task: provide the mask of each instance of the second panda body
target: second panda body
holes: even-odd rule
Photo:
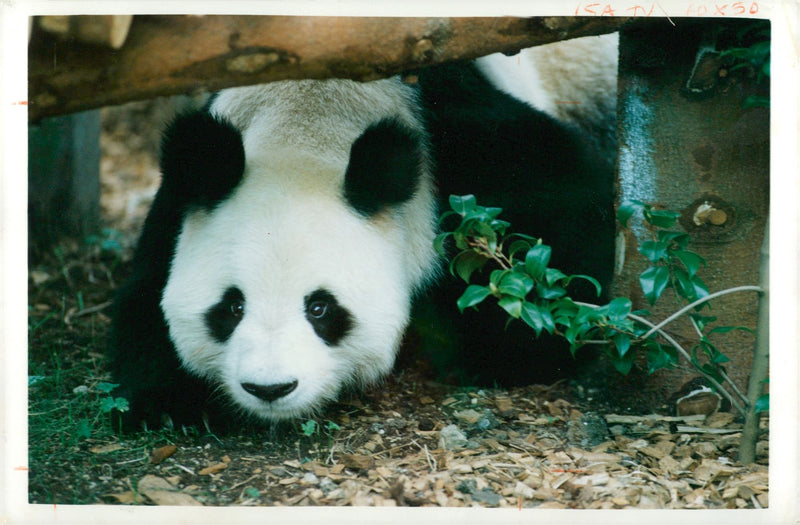
[[[290,81],[222,91],[205,111],[179,117],[166,133],[162,153],[163,181],[143,230],[134,260],[134,272],[115,302],[111,352],[112,369],[132,407],[125,420],[129,429],[143,421],[156,426],[166,414],[176,423],[196,423],[204,412],[219,426],[238,413],[273,422],[315,412],[345,388],[372,383],[391,370],[415,301],[442,309],[465,351],[459,358],[480,364],[503,361],[535,343],[530,334],[504,332],[505,321],[456,316],[455,300],[464,288],[447,277],[433,249],[437,218],[437,201],[453,193],[474,193],[483,204],[503,207],[515,230],[543,237],[554,250],[554,264],[569,272],[594,274],[603,282],[609,280],[613,234],[611,169],[572,130],[492,87],[472,64],[464,63],[419,72],[419,82],[411,85],[395,78],[363,84],[346,80]],[[501,367],[485,369],[505,381]]]

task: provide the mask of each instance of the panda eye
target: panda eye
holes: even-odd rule
[[[316,334],[329,346],[335,346],[354,328],[354,319],[351,314],[337,299],[331,292],[323,288],[318,288],[304,298],[305,316]]]
[[[240,318],[244,315],[244,306],[242,302],[238,301],[230,302],[230,312],[233,317]]]
[[[328,304],[323,301],[315,301],[309,305],[308,310],[308,314],[315,319],[319,319],[325,316],[327,312],[328,308]]]

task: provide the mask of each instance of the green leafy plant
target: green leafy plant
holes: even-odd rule
[[[725,63],[729,64],[728,69],[729,74],[738,72],[746,77],[754,78],[756,85],[765,89],[769,90],[769,79],[771,75],[771,44],[769,28],[759,21],[747,25],[733,36],[733,45],[720,51],[720,59]],[[766,92],[750,95],[744,100],[743,108],[762,107],[770,107],[770,95]]]
[[[313,419],[309,419],[300,424],[300,434],[307,438],[312,438],[316,436],[318,441],[318,445],[322,443],[323,438],[322,434],[324,429],[324,434],[327,439],[327,448],[332,450],[334,435],[337,431],[341,430],[341,427],[333,421],[328,421],[324,426]]]
[[[120,413],[128,411],[130,407],[127,399],[120,397],[115,397],[110,393],[119,386],[118,384],[103,382],[99,382],[96,387],[99,391],[105,394],[100,400],[100,414],[112,415],[116,410],[116,414],[113,420],[121,427],[121,418],[118,417]]]
[[[107,395],[103,397],[100,402],[100,410],[104,413],[109,413],[114,410],[117,410],[121,412],[125,412],[129,410],[128,400],[121,397],[113,397],[110,393],[120,385],[104,382],[99,382],[96,388]]]
[[[636,349],[644,352],[649,373],[676,366],[681,356],[700,373],[744,415],[748,401],[728,378],[724,365],[728,360],[712,341],[712,335],[738,330],[753,331],[745,327],[731,326],[710,326],[717,319],[700,313],[710,300],[725,294],[743,291],[762,291],[758,286],[743,286],[711,294],[698,272],[707,263],[702,257],[689,249],[690,235],[673,229],[679,214],[636,201],[624,203],[618,210],[618,219],[625,228],[633,215],[640,212],[654,235],[640,245],[639,251],[650,263],[638,279],[648,303],[654,304],[670,289],[685,306],[658,324],[649,321],[650,311],[644,310],[632,311],[632,301],[627,298],[616,298],[603,306],[573,300],[569,293],[570,284],[576,280],[588,281],[595,287],[599,297],[602,291],[598,280],[586,275],[570,275],[549,266],[552,249],[540,239],[519,233],[508,233],[509,223],[500,219],[501,208],[479,206],[472,195],[449,197],[450,209],[442,214],[440,227],[455,217],[459,220],[455,227],[438,235],[434,242],[438,253],[445,255],[445,242],[451,237],[457,251],[449,263],[450,272],[467,282],[466,290],[457,300],[458,309],[474,308],[492,296],[512,319],[522,320],[538,335],[544,332],[565,337],[572,353],[586,344],[601,344],[614,367],[622,374],[629,373],[636,359]],[[698,334],[698,343],[688,351],[664,330],[665,325],[687,314]],[[489,273],[488,284],[471,283],[472,274],[489,263],[497,267]],[[735,394],[729,393],[721,386],[722,381],[730,384]]]

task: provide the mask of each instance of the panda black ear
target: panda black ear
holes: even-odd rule
[[[394,120],[386,119],[368,128],[352,145],[349,162],[345,176],[344,195],[349,204],[360,213],[369,217],[389,206],[403,203],[412,197],[417,188],[423,164],[423,139],[419,134]]]
[[[163,185],[174,189],[174,194],[182,195],[186,200],[185,205],[197,205],[210,208],[226,198],[242,179],[245,163],[245,156],[241,133],[229,122],[217,118],[205,111],[192,111],[178,116],[166,130],[161,143],[161,169],[163,176]]]

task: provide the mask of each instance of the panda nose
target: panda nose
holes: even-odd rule
[[[254,396],[267,402],[272,402],[285,396],[295,390],[298,385],[298,381],[295,380],[290,382],[267,385],[260,385],[252,383],[240,383],[243,389]]]

